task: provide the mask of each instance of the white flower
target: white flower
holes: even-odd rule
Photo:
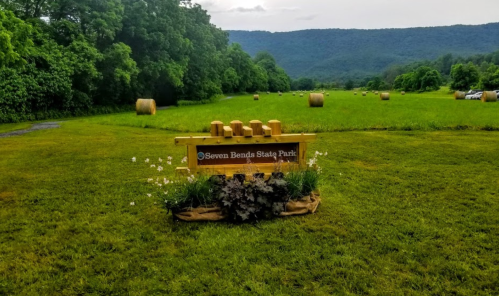
[[[181,163],[183,163],[187,162],[187,156],[185,156],[181,161]]]
[[[307,164],[309,164],[309,167],[312,167],[316,162],[316,158],[312,158],[312,160],[311,158]]]
[[[149,159],[148,158],[144,161],[147,163],[149,163]]]
[[[165,185],[169,184],[170,181],[165,178],[164,179],[163,181]]]
[[[158,183],[157,185],[160,187],[162,187],[162,184]]]
[[[150,178],[149,177],[148,182],[152,182],[153,180],[154,179]]]
[[[132,160],[132,162],[136,162],[136,157],[133,157]]]
[[[162,168],[164,167],[158,166],[157,170],[160,172],[164,169]]]
[[[323,155],[327,156],[328,154],[328,152],[324,152],[326,153]]]
[[[173,159],[171,158],[173,157],[169,156],[166,158],[171,161]]]
[[[149,166],[152,168],[155,168],[157,166],[153,164],[154,165]]]
[[[340,176],[342,176],[342,173],[339,173]]]
[[[160,158],[157,160],[161,163],[163,160]]]
[[[164,194],[167,195],[168,195],[168,191],[165,191]],[[165,201],[166,203],[166,200]]]
[[[148,193],[147,196],[150,197],[153,195]]]
[[[130,205],[131,206],[135,206],[135,202],[131,202]]]
[[[190,169],[187,169],[188,173],[192,172],[190,170]]]
[[[171,161],[167,161],[167,164],[170,165],[173,163]]]
[[[317,151],[316,150],[315,155],[319,155],[321,153]]]

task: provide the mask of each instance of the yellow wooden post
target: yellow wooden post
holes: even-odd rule
[[[251,121],[250,122],[250,126],[253,130],[253,135],[258,136],[264,135],[263,134],[263,126],[261,121],[257,120],[253,120]]]
[[[232,128],[228,126],[225,126],[223,127],[224,131],[224,137],[227,138],[232,138],[233,136],[233,132]]]
[[[265,125],[266,126],[262,126],[264,136],[267,137],[271,137],[272,135],[272,129],[269,127]]]
[[[211,136],[214,137],[223,136],[223,122],[219,121],[213,121],[211,124]]]
[[[188,168],[192,171],[190,172],[195,173],[197,170],[197,150],[195,145],[189,145],[188,147],[187,145],[188,163]]]
[[[272,135],[281,135],[282,133],[281,126],[281,122],[277,120],[270,120],[268,123],[268,128],[269,126],[272,130]]]
[[[306,159],[307,143],[305,142],[301,142],[299,146],[299,166],[302,168],[306,167],[307,163]]]
[[[231,127],[233,131],[233,135],[236,136],[242,136],[244,135],[243,130],[243,124],[242,122],[238,120],[235,120],[231,122]]]
[[[245,126],[243,128],[244,137],[253,137],[253,129],[249,127]]]

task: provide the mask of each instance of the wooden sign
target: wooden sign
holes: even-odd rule
[[[246,173],[251,166],[251,172],[269,174],[275,171],[277,167],[295,166],[306,167],[306,155],[307,143],[316,140],[316,134],[282,134],[280,121],[275,120],[269,121],[267,126],[256,120],[251,121],[249,126],[244,126],[242,121],[231,121],[231,126],[225,126],[221,121],[214,121],[211,125],[211,135],[204,137],[180,137],[175,139],[175,145],[180,146],[187,146],[188,167],[177,168],[178,172],[189,173],[198,173],[203,172],[211,174],[224,174],[229,176],[238,173]]]
[[[298,163],[299,143],[282,143],[280,144],[256,144],[232,145],[197,146],[197,154],[198,166],[209,165],[221,165],[244,164],[255,163],[253,164],[270,163],[280,161]]]

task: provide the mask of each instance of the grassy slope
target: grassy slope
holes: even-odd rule
[[[478,101],[455,101],[444,88],[442,91],[422,94],[408,94],[404,96],[393,93],[390,101],[380,101],[378,96],[371,93],[365,98],[360,95],[354,96],[352,92],[331,92],[331,97],[326,97],[325,108],[308,108],[308,94],[303,98],[288,93],[283,96],[260,94],[260,101],[253,101],[252,95],[240,96],[211,105],[174,108],[158,112],[157,116],[151,117],[143,116],[138,118],[134,113],[130,113],[90,118],[87,122],[139,127],[150,127],[182,132],[204,132],[209,131],[209,123],[214,120],[221,120],[227,124],[235,118],[247,122],[256,118],[265,122],[272,119],[278,119],[282,121],[285,132],[322,132],[378,129],[401,130],[481,129],[492,129],[499,130],[499,103],[493,103],[484,104]]]
[[[348,295],[419,295],[423,294],[494,295],[499,294],[499,199],[499,133],[475,131],[409,132],[357,132],[320,134],[317,142],[310,145],[310,151],[328,151],[329,155],[322,164],[324,171],[322,190],[324,201],[316,215],[267,221],[254,225],[234,225],[223,223],[190,224],[173,222],[170,215],[145,194],[151,191],[145,183],[151,172],[141,160],[172,155],[176,161],[184,156],[185,148],[172,145],[175,134],[159,130],[95,125],[84,120],[63,123],[61,129],[41,131],[0,140],[0,275],[0,294],[27,295],[125,294],[248,295],[329,295],[334,293]],[[130,163],[131,156],[139,157],[139,163]]]

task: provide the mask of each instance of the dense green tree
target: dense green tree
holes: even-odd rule
[[[210,16],[197,4],[193,4],[182,8],[186,17],[186,31],[183,35],[189,40],[190,44],[187,54],[189,61],[183,77],[183,87],[177,90],[177,98],[187,100],[206,100],[218,94],[222,93],[222,77],[225,67],[223,54],[227,46],[228,38],[226,33],[210,24]]]
[[[67,53],[65,53],[63,48],[48,40],[31,53],[27,60],[29,61],[24,67],[12,68],[3,67],[0,71],[0,122],[13,122],[25,120],[33,120],[37,118],[35,113],[44,112],[54,109],[61,110],[70,110],[72,105],[73,97],[72,83],[71,76],[73,71],[70,60]]]
[[[452,82],[450,86],[452,90],[468,90],[479,82],[479,75],[477,67],[473,63],[469,62],[468,64],[457,64],[452,66],[451,73]]]
[[[309,78],[303,78],[305,77],[301,78],[300,78],[292,82],[292,89],[295,90],[310,90],[315,88],[315,82],[313,79]]]
[[[368,82],[366,88],[369,90],[379,90],[382,83],[382,81],[380,77],[374,77],[373,79]]]
[[[393,88],[406,91],[418,91],[422,92],[426,91],[439,90],[442,80],[440,73],[438,71],[427,66],[421,66],[414,71],[400,75],[394,80]]]
[[[28,24],[14,16],[13,12],[7,11],[0,11],[0,68],[8,66],[18,66],[26,64],[26,60],[25,59],[33,45],[33,41],[30,37],[31,35],[32,27]]]
[[[352,90],[354,88],[355,84],[353,80],[349,79],[345,84],[345,90]]]
[[[482,75],[479,83],[479,87],[480,89],[489,90],[495,90],[499,89],[499,66],[492,64],[491,64],[486,71]]]
[[[105,51],[103,55],[102,60],[97,63],[97,67],[102,75],[102,79],[98,88],[98,92],[95,98],[95,102],[100,105],[131,104],[136,97],[135,92],[139,70],[137,67],[136,63],[131,57],[131,48],[122,43],[115,43]]]
[[[252,84],[248,90],[246,90],[252,92],[259,91],[263,91],[268,89],[269,87],[269,82],[268,75],[265,69],[258,65],[254,64],[252,67]]]
[[[237,43],[232,43],[229,47],[227,51],[227,55],[229,66],[235,70],[237,74],[238,81],[235,85],[233,90],[236,92],[244,92],[248,90],[252,86],[253,82],[253,66],[254,64],[250,56],[242,49],[241,45]]]
[[[235,69],[231,67],[230,67],[226,69],[225,70],[222,77],[222,89],[224,93],[234,93],[238,88],[240,79]]]
[[[277,65],[275,59],[270,53],[266,52],[260,52],[254,57],[254,62],[259,66],[266,70],[268,77],[268,83],[270,91],[275,92],[281,91],[283,92],[291,90],[291,80],[284,70]]]

